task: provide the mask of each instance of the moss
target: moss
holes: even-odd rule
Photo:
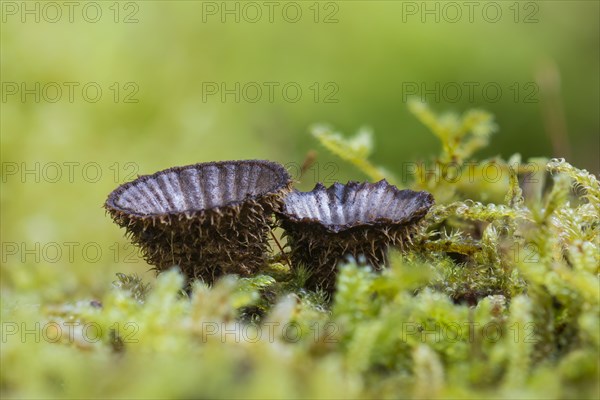
[[[409,187],[430,190],[438,201],[417,231],[411,251],[390,255],[389,267],[380,272],[352,261],[339,268],[334,295],[306,290],[307,270],[290,268],[287,255],[274,255],[272,264],[251,277],[223,276],[211,286],[197,281],[185,293],[185,277],[177,270],[169,270],[148,284],[136,276],[122,275],[96,299],[57,299],[56,290],[45,291],[46,277],[20,278],[2,296],[2,340],[0,389],[4,398],[179,397],[324,398],[482,398],[599,398],[600,300],[598,289],[600,242],[599,210],[600,188],[595,177],[562,160],[544,161],[548,176],[540,170],[534,185],[524,183],[531,170],[515,163],[516,158],[493,161],[507,173],[505,180],[492,184],[416,177]],[[422,103],[412,109],[442,141],[442,154],[430,162],[443,166],[451,162],[479,166],[483,162],[473,159],[474,150],[484,145],[493,129],[493,120],[483,112],[438,118]],[[384,171],[366,159],[369,152],[352,152],[353,163],[368,173]],[[351,144],[339,135],[327,145],[341,152]],[[479,188],[477,196],[470,196],[472,186]]]

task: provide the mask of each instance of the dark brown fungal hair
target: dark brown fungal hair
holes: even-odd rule
[[[431,193],[401,190],[383,180],[376,183],[361,183],[350,181],[345,185],[336,183],[328,188],[319,183],[311,192],[294,191],[286,195],[282,209],[276,213],[280,225],[285,231],[293,267],[305,266],[312,273],[307,284],[313,289],[319,287],[330,292],[334,289],[337,265],[349,255],[357,259],[364,258],[376,270],[380,270],[387,262],[387,251],[390,246],[404,249],[410,244],[418,223],[427,213],[434,201]]]
[[[286,169],[279,163],[261,160],[244,160],[201,163],[192,165],[170,168],[121,185],[110,194],[105,204],[105,208],[117,224],[125,229],[132,242],[140,247],[144,258],[160,272],[173,266],[178,266],[189,279],[200,278],[211,284],[218,276],[230,273],[248,275],[255,272],[264,264],[269,247],[268,236],[273,224],[272,213],[280,208],[283,195],[291,189],[291,179]]]

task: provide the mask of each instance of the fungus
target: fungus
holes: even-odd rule
[[[313,288],[320,287],[331,292],[335,283],[336,268],[339,262],[349,255],[359,260],[363,258],[376,270],[380,270],[387,262],[387,251],[390,246],[397,247],[403,250],[411,243],[418,223],[426,214],[433,203],[433,195],[423,191],[400,190],[386,181],[382,180],[376,183],[361,183],[350,181],[345,185],[336,183],[328,188],[319,183],[311,192],[293,191],[285,197],[282,209],[276,213],[279,223],[285,232],[290,250],[290,255],[294,268],[303,265],[312,272],[307,285]]]
[[[258,160],[201,163],[193,165],[172,168],[139,178],[120,186],[109,195],[105,207],[115,222],[126,230],[133,243],[139,246],[145,259],[160,272],[176,264],[188,278],[200,278],[211,284],[218,276],[233,273],[244,276],[254,273],[265,261],[268,248],[268,236],[273,224],[272,214],[281,206],[283,195],[291,189],[291,179],[285,168],[278,163]]]

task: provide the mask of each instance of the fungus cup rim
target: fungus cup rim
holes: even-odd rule
[[[287,207],[287,201],[290,195],[285,196],[282,208],[275,213],[283,223],[291,223],[298,226],[304,225],[307,228],[321,228],[331,233],[338,233],[346,231],[358,229],[362,227],[396,227],[407,226],[416,221],[424,217],[434,204],[436,202],[430,192],[422,191],[415,191],[408,189],[399,190],[396,186],[389,183],[385,178],[375,183],[352,181],[343,184],[336,182],[327,188],[321,183],[317,183],[313,190],[305,192],[294,190],[291,195],[303,197],[308,197],[313,196],[317,193],[325,192],[328,196],[333,194],[340,186],[353,189],[360,189],[366,186],[373,189],[379,188],[384,186],[390,188],[396,197],[407,194],[411,194],[423,203],[416,211],[399,219],[380,217],[372,220],[364,221],[359,220],[344,224],[324,223],[321,219],[310,217],[299,217],[297,213],[289,211]]]
[[[230,211],[235,209],[250,201],[259,201],[267,197],[284,193],[289,190],[292,181],[289,173],[285,167],[277,162],[266,160],[253,159],[249,160],[236,160],[203,162],[194,164],[172,167],[146,175],[141,175],[137,178],[129,182],[123,183],[111,192],[104,204],[104,208],[112,214],[125,215],[141,219],[153,219],[157,218],[161,219],[175,217],[180,219],[185,216],[190,219],[200,215],[213,213],[223,215]],[[241,200],[237,200],[207,208],[176,211],[148,213],[140,213],[128,208],[124,208],[116,204],[117,199],[128,189],[133,186],[139,184],[167,173],[175,172],[179,173],[185,170],[192,169],[199,169],[212,166],[234,165],[239,166],[244,164],[253,165],[259,165],[267,168],[276,173],[278,179],[269,190],[255,195],[250,195]]]

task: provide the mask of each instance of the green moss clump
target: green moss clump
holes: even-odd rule
[[[410,252],[390,255],[390,266],[379,273],[354,261],[340,267],[334,295],[306,290],[307,270],[289,268],[285,253],[258,275],[248,277],[224,276],[211,286],[197,281],[186,293],[184,276],[175,269],[160,275],[149,287],[135,276],[120,275],[113,286],[95,300],[58,304],[18,302],[17,286],[2,295],[2,340],[0,389],[4,398],[178,397],[345,398],[599,398],[600,298],[598,290],[600,266],[600,187],[596,177],[561,160],[520,162],[520,158],[474,161],[473,151],[483,146],[494,129],[493,120],[484,112],[470,112],[462,116],[436,116],[423,104],[414,104],[411,109],[442,141],[442,154],[421,167],[447,172],[456,167],[473,169],[473,176],[416,175],[409,187],[431,191],[437,202],[421,224]],[[366,159],[372,146],[365,134],[350,142],[321,128],[317,136],[329,148],[345,156],[369,177],[390,176]],[[494,183],[486,182],[484,168],[491,163],[506,175]],[[26,287],[34,286],[36,276],[32,276]]]

